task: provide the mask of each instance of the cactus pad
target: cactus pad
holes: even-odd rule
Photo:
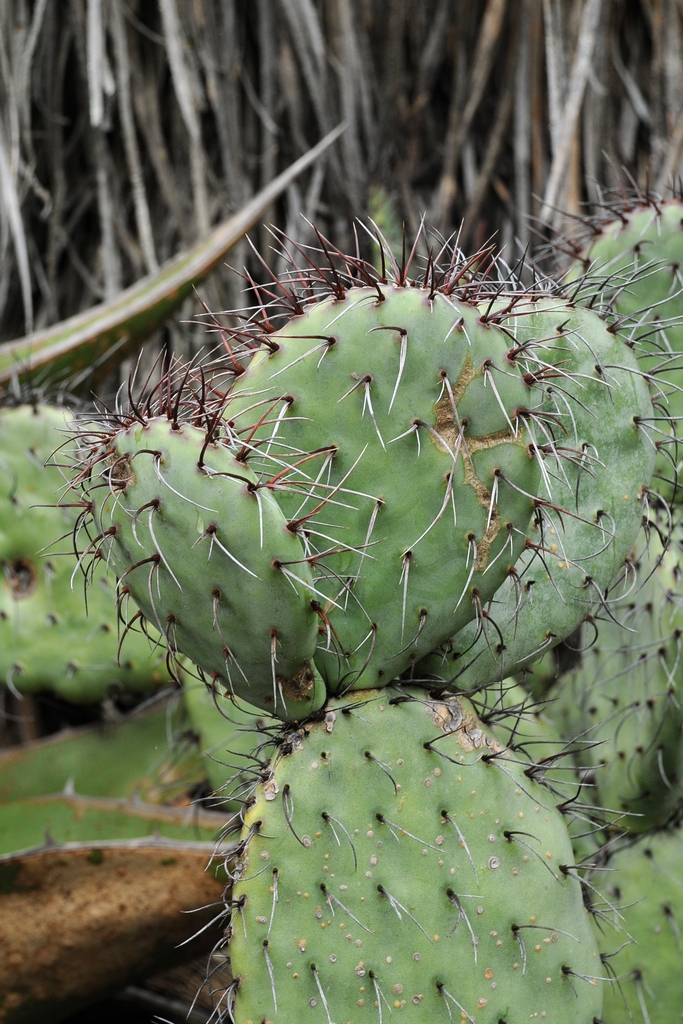
[[[19,694],[50,691],[72,702],[95,702],[123,690],[142,693],[152,691],[170,681],[162,655],[139,631],[130,633],[120,655],[115,583],[100,559],[92,563],[87,606],[83,591],[83,574],[75,569],[71,534],[77,514],[73,509],[56,507],[66,492],[66,480],[57,463],[67,463],[66,438],[73,419],[67,409],[28,405],[0,410],[0,650],[0,680]]]
[[[417,667],[416,676],[449,680],[460,689],[476,688],[521,670],[574,631],[600,605],[607,590],[625,564],[647,511],[647,490],[654,468],[654,448],[647,418],[652,416],[652,402],[634,354],[595,312],[574,308],[561,299],[540,298],[517,304],[503,325],[513,333],[521,348],[535,342],[532,355],[545,382],[544,406],[553,412],[557,431],[572,456],[547,469],[552,477],[552,501],[538,511],[525,550],[509,577],[486,608],[488,620],[473,622]]]
[[[501,583],[521,547],[538,487],[540,469],[527,427],[531,393],[510,353],[510,338],[471,304],[429,287],[379,285],[354,288],[313,301],[283,327],[258,339],[261,348],[231,389],[225,413],[230,430],[262,442],[251,463],[274,476],[278,461],[296,466],[309,483],[294,488],[286,478],[277,500],[309,551],[330,628],[315,657],[330,691],[384,685],[471,618]],[[311,517],[324,499],[321,526]],[[255,432],[252,425],[259,414],[265,421]],[[318,451],[315,461],[304,454]]]
[[[205,431],[189,423],[180,427],[161,416],[143,425],[137,421],[112,436],[101,453],[105,478],[90,492],[97,497],[100,540],[111,542],[114,561],[121,569],[125,590],[143,610],[147,619],[164,634],[172,651],[182,651],[208,673],[224,680],[228,690],[283,718],[303,719],[325,701],[325,690],[313,664],[319,620],[311,604],[313,591],[307,565],[300,566],[296,581],[282,571],[282,565],[299,562],[304,555],[298,540],[287,528],[287,521],[267,487],[259,489],[257,476],[225,446],[208,443]]]
[[[605,986],[603,1017],[606,1024],[673,1024],[683,1018],[683,985],[681,979],[683,960],[681,937],[683,929],[683,836],[680,830],[658,834],[620,851],[610,860],[607,893],[608,899],[621,910],[610,914],[615,931],[603,927],[598,934],[598,943],[615,979],[613,984]]]
[[[658,536],[651,534],[648,545],[634,564],[638,581],[621,601],[612,602],[595,627],[586,626],[584,640],[586,647],[578,668],[558,683],[557,715],[566,738],[579,734],[591,745],[579,754],[583,770],[591,769],[591,783],[597,787],[597,802],[618,814],[617,827],[636,834],[661,828],[678,815],[683,804],[683,714],[679,690],[683,617],[683,599],[680,592],[680,545],[673,541],[664,549]]]
[[[664,201],[640,197],[638,201],[623,204],[591,224],[593,235],[577,249],[577,259],[568,272],[567,280],[573,282],[578,302],[607,303],[622,319],[622,331],[633,345],[643,371],[651,375],[654,390],[657,394],[657,443],[659,450],[655,488],[671,501],[681,502],[683,495],[678,477],[682,454],[680,442],[683,411],[683,208],[683,202],[676,198]]]
[[[426,699],[421,692],[386,689],[331,701],[317,720],[285,735],[279,753],[244,817],[243,851],[232,895],[231,959],[237,987],[234,1017],[237,1024],[351,1021],[357,1024],[387,1020],[394,1011],[406,1022],[510,1024],[537,1018],[558,1024],[591,1024],[601,1011],[601,970],[566,829],[551,792],[528,776],[517,756],[510,756],[483,727],[465,698]]]

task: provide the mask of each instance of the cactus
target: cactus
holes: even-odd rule
[[[343,257],[320,239],[329,268],[298,271],[266,292],[275,298],[223,333],[223,361],[171,366],[160,382],[80,436],[78,482],[95,527],[84,555],[116,566],[122,609],[130,598],[163,635],[172,655],[188,655],[211,685],[208,709],[200,687],[186,693],[199,732],[209,735],[207,712],[215,713],[219,796],[244,799],[242,840],[228,904],[237,1024],[290,1021],[314,1008],[321,1021],[380,1018],[396,1007],[413,1020],[467,1020],[490,1024],[543,1016],[570,1024],[591,1024],[600,1019],[602,967],[585,912],[602,901],[591,878],[596,846],[622,816],[633,793],[613,791],[613,811],[580,793],[598,764],[583,722],[560,734],[561,702],[542,715],[505,676],[521,672],[582,626],[614,614],[632,578],[631,551],[643,522],[660,529],[667,511],[650,489],[659,426],[641,362],[613,321],[548,290],[506,292],[481,279],[456,255],[445,269],[429,265],[424,281],[409,282],[405,265],[377,271],[357,257]],[[244,701],[286,722],[267,725],[251,760],[243,761],[242,734],[233,753],[218,712]],[[670,687],[654,728],[670,732],[673,759],[679,719],[662,714],[675,701]],[[647,810],[656,828],[674,815],[674,803]],[[643,777],[654,770],[648,738],[638,770]],[[229,764],[244,765],[233,786],[221,787]],[[676,774],[666,759],[659,765],[667,779]],[[469,701],[455,690],[484,691]]]
[[[84,487],[94,506],[99,540],[147,618],[164,631],[171,650],[182,651],[241,698],[285,719],[300,720],[321,705],[327,693],[387,684],[465,626],[487,651],[499,617],[513,636],[520,620],[514,589],[537,577],[540,590],[559,591],[557,636],[566,635],[585,617],[621,564],[641,519],[640,500],[651,474],[652,457],[641,421],[648,420],[650,401],[635,364],[598,318],[576,313],[559,301],[513,301],[476,307],[484,288],[467,282],[466,267],[450,266],[438,290],[431,279],[409,288],[404,268],[389,283],[356,260],[360,286],[349,274],[310,272],[302,303],[288,292],[292,319],[276,331],[265,314],[232,337],[228,391],[196,383],[190,368],[175,367],[164,382],[84,444]],[[628,459],[629,470],[615,491],[594,445],[598,423],[609,405],[609,441],[601,444],[602,455]],[[528,660],[554,637],[555,624],[547,622],[540,638],[537,616],[518,656]],[[544,547],[555,530],[557,573],[549,570]],[[234,607],[218,578],[224,570],[235,589]],[[499,605],[487,605],[506,578],[510,585]],[[239,619],[246,608],[258,651]],[[236,535],[214,517],[222,506]],[[207,572],[198,545],[203,542],[213,563]],[[508,655],[487,674],[499,680]],[[563,544],[565,509],[558,496],[565,500],[570,540]],[[514,566],[523,547],[527,560]]]
[[[278,500],[290,522],[300,523],[299,534],[311,546],[335,644],[320,645],[315,658],[330,691],[384,685],[456,628],[476,616],[477,607],[496,590],[520,548],[538,485],[539,463],[528,455],[533,434],[525,426],[533,399],[511,354],[509,337],[473,307],[431,287],[410,288],[398,283],[343,289],[312,303],[276,332],[254,337],[261,349],[232,387],[225,413],[230,427],[242,438],[256,411],[274,410],[253,437],[264,443],[273,432],[271,420],[277,410],[278,459],[316,450],[327,453],[326,480],[333,496],[321,512],[333,544],[343,544],[343,551],[320,557],[329,540],[320,544],[310,517],[321,499],[312,480],[307,494],[290,487],[278,492]]]
[[[186,678],[183,687],[183,701],[192,729],[199,739],[203,768],[214,795],[226,810],[240,811],[245,797],[253,786],[253,777],[274,752],[271,730],[280,723],[268,715],[258,714],[246,703],[211,690],[200,681]]]
[[[187,793],[202,783],[204,769],[198,744],[192,735],[188,735],[187,724],[170,703],[166,700],[161,707],[137,709],[122,720],[66,730],[42,739],[0,750],[0,803],[39,797],[68,790],[85,796],[137,800],[149,805],[161,803],[182,804]]]
[[[148,620],[165,635],[172,650],[180,650],[252,704],[288,718],[304,718],[323,703],[326,691],[313,663],[319,618],[311,604],[313,585],[307,565],[298,566],[298,575],[280,570],[302,560],[299,540],[287,528],[287,520],[269,490],[259,486],[258,476],[225,445],[211,442],[211,433],[189,423],[181,426],[159,416],[141,425],[137,420],[114,436],[99,458],[105,462],[105,485],[89,491],[100,503],[97,512],[100,539],[113,541],[115,555],[123,561],[126,590],[144,610]]]
[[[681,502],[683,495],[677,478],[683,453],[680,448],[680,424],[683,413],[683,279],[680,268],[683,264],[683,203],[678,197],[664,201],[640,195],[633,199],[607,208],[602,216],[583,225],[580,239],[570,246],[574,260],[566,275],[578,302],[596,304],[607,303],[622,319],[622,330],[638,352],[641,366],[650,375],[660,399],[657,443],[659,451],[655,488],[670,501]]]
[[[585,745],[579,756],[584,778],[590,778],[598,804],[615,812],[617,829],[635,834],[663,828],[680,814],[683,801],[683,711],[678,690],[683,629],[683,598],[680,591],[680,530],[665,546],[655,532],[634,562],[635,579],[622,599],[612,601],[595,626],[585,626],[581,663],[549,690],[560,730],[566,739],[580,735]]]
[[[683,837],[679,829],[659,834],[617,851],[609,862],[607,894],[621,909],[612,911],[609,916],[616,932],[606,928],[596,933],[602,957],[616,981],[605,989],[603,1019],[610,1024],[671,1024],[680,1019],[683,1012],[681,973],[683,962],[681,935],[683,927],[683,876],[681,872],[683,853]],[[615,955],[615,945],[624,947]]]
[[[395,1007],[407,1022],[459,1020],[487,1024],[539,1018],[590,1024],[600,1015],[602,968],[591,932],[566,828],[549,790],[525,773],[525,763],[504,749],[480,723],[467,700],[454,696],[426,700],[422,691],[384,689],[330,701],[323,716],[289,732],[244,818],[243,849],[232,894],[233,918],[230,951],[236,989],[235,1021],[291,1021],[310,1013],[322,1021],[387,1019]]]
[[[649,515],[648,490],[654,467],[651,397],[635,356],[596,313],[573,307],[558,297],[518,303],[502,324],[513,331],[520,347],[543,338],[542,356],[558,367],[547,383],[548,401],[565,433],[565,444],[577,454],[574,461],[564,462],[553,483],[555,509],[544,507],[529,536],[530,545],[487,608],[493,627],[487,621],[471,623],[416,667],[416,676],[447,681],[462,689],[473,689],[521,671],[578,628],[604,600],[606,592],[624,566],[645,515]]]
[[[66,479],[58,464],[67,460],[67,432],[75,424],[68,410],[42,405],[0,409],[0,564],[4,578],[0,583],[0,680],[19,695],[47,690],[73,702],[95,702],[116,691],[151,692],[170,680],[162,656],[139,631],[129,633],[120,662],[115,583],[101,560],[93,560],[87,606],[83,594],[82,575],[74,568],[71,534],[77,514],[71,507],[57,508],[67,488]]]

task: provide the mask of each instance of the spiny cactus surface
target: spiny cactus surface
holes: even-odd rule
[[[665,539],[673,521],[651,482],[661,432],[672,420],[664,388],[650,390],[654,355],[645,334],[623,332],[615,317],[582,308],[550,289],[491,283],[456,253],[445,268],[429,260],[423,280],[410,281],[405,264],[377,269],[320,241],[323,267],[297,268],[264,286],[252,285],[258,304],[222,332],[222,360],[173,365],[119,409],[82,433],[77,464],[85,504],[75,532],[84,567],[104,559],[117,569],[121,613],[160,629],[172,656],[188,655],[219,701],[242,699],[288,723],[267,733],[237,768],[231,795],[245,801],[241,843],[228,905],[236,1024],[374,1023],[399,1012],[409,1022],[516,1024],[537,1018],[563,1024],[596,1024],[601,1018],[603,965],[589,923],[589,910],[610,914],[617,903],[602,900],[594,881],[596,848],[620,826],[660,828],[678,814],[681,720],[676,691],[678,623],[637,611],[644,672],[656,665],[666,676],[638,677],[631,644],[616,672],[598,662],[600,648],[576,652],[590,688],[627,712],[600,734],[576,687],[544,718],[530,710],[521,690],[502,684],[583,626],[585,632],[606,622],[631,616],[629,604],[662,580],[629,557],[641,526]],[[625,776],[610,770],[623,738],[628,748]]]
[[[183,703],[192,729],[198,738],[203,767],[216,799],[230,810],[241,810],[244,797],[253,787],[253,777],[274,752],[271,730],[280,725],[279,720],[257,711],[245,702],[233,697],[227,697],[209,688],[201,681],[188,677],[183,679]]]
[[[619,912],[611,911],[613,929],[605,927],[596,933],[601,953],[614,978],[613,984],[606,985],[602,1018],[606,1024],[674,1024],[683,1018],[683,950],[681,945],[683,926],[683,834],[679,830],[657,834],[617,852],[610,861],[605,888],[609,899],[621,908]]]
[[[682,455],[680,443],[683,419],[683,223],[683,202],[678,198],[663,200],[654,197],[638,196],[631,200],[608,207],[600,217],[587,223],[581,243],[573,246],[574,260],[565,278],[573,285],[577,303],[596,305],[606,304],[622,318],[622,330],[634,346],[642,369],[650,375],[658,400],[659,423],[656,439],[659,451],[655,487],[670,501],[681,502],[683,494],[678,478]]]
[[[313,663],[318,633],[318,618],[312,604],[312,579],[305,561],[294,578],[282,571],[282,566],[300,562],[303,552],[276,501],[244,461],[238,460],[227,445],[208,443],[206,431],[188,422],[181,427],[159,416],[142,425],[136,421],[116,434],[105,451],[105,486],[91,492],[99,502],[97,513],[101,536],[113,542],[115,559],[127,589],[154,626],[165,634],[172,649],[184,652],[207,672],[223,679],[228,688],[258,707],[265,707],[285,718],[304,718],[323,703],[326,691]]]
[[[154,690],[169,679],[161,651],[154,652],[151,643],[139,632],[131,632],[120,660],[115,579],[107,573],[103,561],[93,561],[87,605],[83,591],[83,574],[75,570],[71,534],[77,513],[71,508],[58,508],[68,485],[58,464],[68,462],[64,449],[73,421],[68,410],[42,405],[0,409],[0,566],[4,577],[0,581],[0,679],[20,695],[47,690],[73,702],[93,702],[124,689],[141,693]]]
[[[565,825],[549,790],[524,773],[525,766],[488,733],[464,698],[426,699],[421,691],[382,690],[332,700],[318,719],[288,734],[244,818],[243,851],[232,896],[231,958],[237,986],[234,1014],[236,1024],[388,1020],[393,1013],[414,1022],[464,1021],[495,1024],[541,1019],[558,1024],[591,1024],[600,1015],[602,972]]]
[[[680,531],[664,545],[654,532],[634,562],[635,579],[622,599],[611,601],[595,626],[584,629],[584,650],[577,668],[560,679],[548,695],[554,699],[555,717],[565,738],[580,736],[585,744],[578,759],[584,773],[589,771],[596,802],[615,812],[617,828],[634,833],[654,831],[680,815],[683,800],[683,715],[679,685],[681,674],[681,637],[683,633],[683,598],[681,594]]]
[[[499,295],[457,262],[414,283],[398,266],[389,281],[358,260],[342,256],[347,268],[310,271],[281,288],[289,318],[282,327],[269,307],[226,336],[228,379],[208,386],[204,372],[181,366],[85,444],[83,480],[95,513],[101,548],[116,566],[124,588],[169,643],[238,696],[284,719],[300,720],[323,704],[326,694],[387,684],[399,675],[452,680],[466,670],[463,687],[497,681],[575,629],[603,594],[634,540],[654,459],[647,433],[652,404],[636,363],[597,315],[577,311],[561,300]],[[419,663],[447,640],[456,668],[442,658]],[[616,479],[608,467],[618,458],[626,468]]]
[[[446,680],[463,689],[476,688],[520,671],[580,626],[600,604],[631,551],[644,516],[649,515],[648,488],[654,468],[652,403],[646,382],[633,353],[596,313],[572,306],[558,296],[517,302],[501,325],[514,336],[521,351],[531,346],[530,360],[538,359],[537,371],[544,383],[543,399],[568,458],[547,462],[550,492],[548,501],[539,507],[528,534],[528,544],[506,581],[486,607],[487,618],[472,622],[416,667],[416,678],[423,676]]]
[[[307,494],[287,486],[278,493],[278,501],[312,552],[333,544],[344,549],[315,559],[318,589],[326,596],[331,642],[318,647],[317,661],[330,689],[383,685],[436,645],[446,632],[464,624],[499,586],[521,546],[541,471],[525,424],[533,397],[512,357],[509,338],[496,324],[485,322],[482,311],[434,289],[379,284],[357,288],[318,300],[262,341],[262,348],[233,386],[225,412],[230,427],[243,437],[257,410],[269,411],[254,439],[274,438],[267,455],[294,461],[317,448],[328,455],[307,470],[329,489],[323,537],[308,519],[322,497],[312,479]]]

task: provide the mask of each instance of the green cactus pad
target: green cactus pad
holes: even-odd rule
[[[274,478],[285,463],[293,467],[277,494],[279,504],[309,549],[329,629],[316,651],[316,662],[331,691],[384,685],[472,618],[502,582],[522,546],[539,484],[540,470],[526,422],[532,394],[511,354],[510,337],[473,305],[428,287],[410,287],[384,283],[321,297],[276,331],[258,339],[262,347],[232,387],[224,415],[238,437],[261,441],[251,465]]]
[[[567,278],[577,292],[577,302],[607,302],[623,319],[622,331],[633,343],[643,371],[652,374],[653,387],[659,394],[657,439],[660,450],[654,487],[669,500],[683,501],[683,491],[677,478],[683,453],[680,446],[683,411],[683,216],[683,203],[679,198],[663,201],[643,201],[624,205],[617,215],[593,224],[593,237],[578,250],[576,262],[570,267]]]
[[[681,974],[683,967],[683,834],[679,831],[658,834],[620,851],[610,860],[606,893],[609,901],[620,910],[609,912],[615,931],[604,925],[596,934],[601,952],[617,980],[611,985],[605,985],[604,1004],[602,1018],[606,1024],[674,1024],[683,1018],[683,985]]]
[[[138,631],[129,633],[120,655],[115,583],[101,560],[93,562],[87,607],[83,591],[83,574],[76,569],[71,536],[78,509],[56,507],[65,498],[66,480],[57,463],[67,463],[67,432],[74,424],[69,411],[44,405],[0,409],[0,650],[0,685],[8,685],[18,694],[50,691],[72,702],[95,702],[120,691],[151,692],[170,680],[161,652]]]
[[[483,727],[464,698],[425,699],[423,692],[383,689],[331,701],[316,721],[285,734],[279,754],[244,818],[243,849],[232,894],[231,960],[237,988],[234,1018],[237,1024],[369,1021],[400,1019],[409,1022],[509,1024],[538,1019],[554,1024],[592,1024],[601,1012],[601,969],[565,825],[550,791],[525,774],[526,763],[508,754]]]
[[[172,651],[182,651],[208,674],[222,678],[230,691],[284,719],[303,719],[324,702],[326,692],[313,663],[319,620],[312,604],[314,593],[307,564],[299,565],[295,582],[280,569],[282,564],[299,563],[305,555],[298,539],[287,528],[287,522],[272,495],[245,463],[238,460],[227,444],[208,443],[205,431],[188,423],[181,428],[161,416],[143,424],[137,421],[113,435],[100,456],[105,475],[90,478],[90,492],[96,500],[101,541],[111,541],[111,558],[122,576],[123,593],[131,595],[148,620],[164,634]]]
[[[591,783],[597,787],[596,802],[618,814],[617,827],[636,834],[661,828],[678,815],[683,804],[683,713],[679,689],[683,619],[683,597],[681,593],[681,546],[673,541],[665,550],[656,534],[650,535],[649,544],[635,564],[638,580],[623,600],[613,602],[599,620],[597,638],[594,629],[586,626],[585,649],[579,667],[557,684],[556,718],[565,737],[580,734],[591,746],[581,752],[580,762],[584,770],[591,769]]]
[[[532,343],[536,370],[545,380],[544,407],[555,415],[556,432],[575,457],[546,463],[552,482],[552,507],[546,504],[528,536],[529,546],[515,566],[515,570],[486,607],[489,620],[470,623],[441,648],[417,666],[415,677],[446,679],[459,689],[474,689],[520,671],[573,632],[592,613],[624,565],[648,509],[644,500],[654,467],[654,450],[650,430],[641,425],[653,414],[649,392],[633,353],[596,313],[569,306],[563,299],[542,298],[517,304],[503,324],[522,346]]]

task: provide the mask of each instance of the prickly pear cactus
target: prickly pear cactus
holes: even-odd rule
[[[507,673],[520,672],[579,627],[603,600],[606,592],[624,566],[648,509],[648,488],[654,468],[652,400],[635,355],[595,312],[574,307],[559,297],[517,302],[501,324],[512,333],[522,351],[531,344],[530,373],[534,367],[544,384],[544,399],[571,458],[546,466],[551,480],[549,500],[538,508],[525,549],[508,578],[486,607],[487,617],[469,624],[416,667],[415,676],[450,681],[456,688],[471,689],[503,679]]]
[[[632,594],[633,546],[643,521],[661,529],[663,504],[650,488],[660,428],[671,417],[662,395],[647,389],[652,350],[644,337],[619,334],[619,325],[552,293],[501,294],[457,260],[411,283],[405,267],[377,271],[356,257],[343,257],[320,240],[329,268],[300,271],[265,294],[282,295],[225,331],[223,365],[172,366],[164,378],[80,440],[79,473],[94,526],[82,560],[110,561],[119,575],[120,600],[161,631],[172,655],[185,654],[198,665],[220,703],[235,698],[289,723],[266,731],[251,759],[239,745],[232,797],[243,798],[255,777],[259,783],[247,802],[230,906],[236,1024],[380,1022],[399,1011],[406,1020],[511,1024],[537,1018],[563,1024],[595,1024],[601,1017],[602,964],[589,925],[597,844],[616,827],[658,829],[679,814],[681,715],[674,687],[678,666],[678,582],[662,582],[664,568],[642,569]],[[597,664],[598,650],[580,653],[586,687],[571,682],[546,716],[504,680],[598,619],[602,645],[628,647],[617,670]],[[602,622],[635,616],[645,658],[633,668],[634,645],[612,640]],[[596,722],[582,695],[590,688],[621,712]],[[667,612],[629,606],[657,586]],[[221,719],[217,776],[221,784],[231,755]],[[193,692],[186,697],[200,733],[213,731]],[[551,697],[564,683],[549,679]],[[594,798],[581,792],[597,782]]]
[[[149,692],[170,680],[162,654],[139,632],[131,631],[123,646],[120,658],[115,579],[107,574],[103,562],[93,561],[87,603],[83,592],[83,576],[75,566],[71,536],[78,509],[55,507],[64,497],[68,483],[58,464],[67,464],[67,434],[74,424],[70,413],[62,408],[26,405],[0,409],[0,668],[0,681],[19,695],[47,690],[73,702],[93,702],[118,691]]]
[[[565,739],[580,735],[586,745],[577,758],[585,777],[589,771],[596,803],[615,812],[615,827],[632,833],[651,832],[679,816],[683,801],[683,717],[679,689],[683,619],[683,596],[681,592],[681,549],[678,531],[665,548],[654,532],[634,563],[636,578],[621,601],[612,601],[595,625],[584,630],[585,649],[577,669],[562,678],[549,695],[557,697],[554,714]]]
[[[449,266],[437,288],[430,273],[424,283],[410,282],[398,267],[391,283],[355,261],[356,272],[310,271],[301,300],[285,287],[291,319],[276,331],[266,312],[230,337],[228,381],[208,388],[190,367],[175,367],[164,381],[85,444],[84,490],[93,507],[100,550],[117,567],[123,590],[164,633],[171,651],[184,653],[237,696],[286,720],[301,720],[321,706],[327,693],[387,684],[471,621],[476,631],[492,617],[485,605],[509,576],[523,547],[542,555],[550,516],[559,532],[562,509],[554,500],[554,479],[563,480],[565,461],[580,463],[587,479],[600,465],[574,426],[574,392],[564,386],[575,370],[554,365],[592,342],[563,337],[558,316],[550,345],[535,306],[510,311],[517,304],[477,306],[483,289],[461,283],[467,267]],[[612,545],[612,528],[620,517],[591,506],[589,559]],[[623,453],[632,459],[633,503],[641,494],[634,480],[648,477],[632,419]],[[637,376],[626,374],[622,386],[640,412],[643,397]],[[616,370],[610,366],[599,397],[607,404]],[[569,586],[581,590],[581,610],[585,615],[585,572]],[[547,375],[561,379],[550,400]],[[534,537],[528,532],[534,511],[538,522]],[[576,503],[575,486],[566,495]]]
[[[468,700],[455,696],[427,699],[421,691],[384,689],[333,700],[316,719],[285,733],[279,752],[244,817],[243,847],[233,891],[230,953],[236,985],[236,1024],[388,1020],[397,1011],[407,1023],[467,1021],[473,1024],[508,1024],[535,1019],[562,1024],[592,1024],[600,1016],[602,967],[593,938],[567,831],[551,791],[536,781],[519,755],[508,755],[476,717]]]
[[[682,945],[683,919],[683,836],[679,829],[654,836],[617,852],[610,861],[605,890],[611,909],[605,913],[614,928],[608,928],[606,921],[596,933],[601,953],[615,981],[610,985],[606,985],[602,1018],[606,1024],[673,1024],[683,1018],[683,949]]]
[[[331,630],[326,643],[319,646],[316,659],[330,689],[384,685],[454,629],[466,623],[499,586],[521,546],[539,482],[540,463],[531,446],[531,392],[511,354],[510,338],[480,310],[432,288],[381,284],[342,290],[310,305],[281,328],[261,338],[261,350],[233,386],[225,412],[229,427],[242,437],[258,411],[267,421],[252,435],[264,441],[274,434],[277,457],[297,463],[297,454],[319,450],[318,460],[307,460],[309,488],[282,488],[277,500],[310,549]],[[329,526],[319,529],[310,518],[324,498],[327,502],[320,516]]]
[[[622,330],[634,346],[643,370],[651,375],[654,391],[659,393],[658,408],[659,417],[657,443],[659,451],[657,478],[654,485],[669,500],[682,501],[683,495],[677,475],[683,453],[680,446],[681,429],[679,419],[683,413],[683,255],[683,202],[676,198],[663,201],[654,198],[640,197],[631,203],[624,203],[591,224],[591,237],[575,249],[576,258],[567,275],[579,303],[608,303],[622,318]]]
[[[108,540],[126,592],[133,597],[151,623],[165,635],[171,650],[180,650],[216,678],[222,679],[229,691],[285,719],[306,717],[323,703],[326,690],[313,662],[318,635],[318,618],[312,600],[315,587],[300,544],[270,491],[227,444],[212,441],[211,433],[189,423],[181,425],[161,416],[141,424],[137,419],[116,433],[103,449],[104,479],[96,478],[90,492],[96,501],[100,543]]]

